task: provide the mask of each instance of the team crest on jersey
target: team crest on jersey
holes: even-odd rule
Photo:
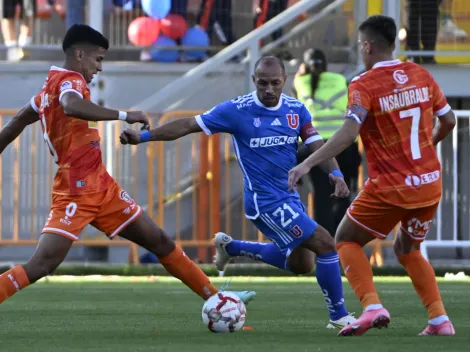
[[[253,123],[255,127],[259,127],[261,124],[261,122],[260,118],[254,118],[254,119]]]
[[[408,77],[403,70],[397,70],[393,72],[393,77],[396,82],[400,84],[405,84],[407,81],[408,83]]]
[[[72,89],[72,83],[69,81],[65,81],[61,84],[60,88],[60,92],[61,91],[69,89]]]
[[[289,127],[296,130],[299,125],[299,115],[297,114],[286,114],[286,116],[288,123]]]

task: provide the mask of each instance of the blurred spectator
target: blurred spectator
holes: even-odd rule
[[[202,0],[199,13],[197,20],[201,27],[206,29],[209,38],[212,38],[212,34],[214,30],[221,42],[227,45],[231,45],[236,40],[233,32],[232,23],[232,0]]]
[[[435,51],[438,28],[438,20],[439,0],[408,0],[408,17],[407,40],[407,50],[417,51],[420,50],[420,44],[422,44],[422,51]],[[431,64],[436,63],[434,56],[410,56],[408,60],[418,63]]]
[[[327,141],[342,126],[344,119],[343,115],[346,108],[348,99],[346,78],[341,74],[327,71],[327,62],[325,53],[317,49],[309,49],[304,54],[304,59],[294,79],[294,94],[307,108],[312,116],[312,123],[322,137]],[[333,199],[329,196],[334,192],[334,187],[330,185],[328,175],[318,167],[313,167],[309,173],[309,177],[314,189],[315,219],[319,224],[325,228],[334,236],[337,228],[350,204],[350,198],[342,199]],[[336,157],[340,169],[344,175],[344,180],[353,192],[357,187],[358,170],[361,162],[361,158],[358,149],[357,141]],[[305,160],[310,154],[309,148],[301,146],[298,153],[298,162]]]
[[[259,0],[258,6],[256,10],[255,23],[255,28],[259,27],[276,16],[282,12],[287,9],[289,1],[287,0]],[[290,60],[294,57],[287,50],[283,49],[284,45],[285,44],[281,44],[278,52],[274,54],[284,60]],[[282,28],[280,28],[273,32],[271,36],[272,41],[279,39],[283,34]]]
[[[288,0],[259,0],[259,4],[256,11],[255,24],[255,28],[259,27],[276,16],[288,8]],[[281,37],[283,33],[282,28],[280,28],[272,33],[271,37],[273,41],[274,41]]]
[[[1,26],[5,45],[7,48],[7,61],[18,61],[24,58],[25,54],[23,47],[32,43],[31,33],[34,21],[34,17],[36,12],[36,0],[1,0],[2,23]],[[16,9],[18,5],[21,9],[20,15],[21,21],[19,37],[16,33],[15,22]]]
[[[452,15],[452,0],[441,0],[441,8],[440,25],[438,37],[440,39],[464,39],[468,36],[465,30],[461,29],[457,25],[453,20]]]

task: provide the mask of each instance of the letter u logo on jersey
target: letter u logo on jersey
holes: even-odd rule
[[[286,114],[286,116],[288,123],[289,127],[296,130],[299,125],[299,115],[297,114]]]

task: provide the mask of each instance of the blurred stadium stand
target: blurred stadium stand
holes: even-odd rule
[[[198,49],[209,52],[206,63],[189,62],[177,63],[139,62],[142,48],[134,46],[129,40],[127,30],[133,19],[146,14],[138,6],[128,10],[113,5],[107,0],[93,0],[86,3],[84,21],[100,28],[109,36],[112,47],[106,59],[104,70],[92,85],[93,99],[103,105],[124,109],[143,107],[151,114],[154,125],[168,119],[200,113],[223,101],[245,93],[249,87],[249,78],[254,60],[261,54],[274,53],[286,58],[286,68],[290,77],[286,87],[287,93],[303,52],[312,47],[323,49],[328,56],[330,70],[345,73],[350,79],[362,70],[357,53],[355,27],[369,15],[383,13],[394,16],[403,27],[396,56],[404,59],[408,56],[405,37],[407,25],[405,1],[387,0],[312,0],[290,1],[291,11],[297,5],[310,4],[307,10],[297,13],[284,25],[275,25],[263,38],[254,36],[246,40],[256,24],[256,10],[261,3],[257,0],[231,0],[234,38],[242,38],[230,50],[229,54],[219,53],[225,45],[216,29],[212,33],[210,46]],[[151,216],[182,244],[191,256],[207,263],[211,258],[210,236],[221,229],[245,240],[264,240],[263,236],[243,217],[241,172],[234,161],[229,139],[224,135],[208,138],[201,136],[187,137],[178,142],[149,144],[145,146],[121,148],[118,138],[122,125],[113,123],[100,124],[104,159],[108,169],[121,185],[133,195],[138,203],[144,205]],[[455,245],[455,241],[470,240],[470,164],[466,152],[470,145],[469,121],[470,95],[466,85],[469,80],[470,42],[465,34],[470,33],[470,2],[466,0],[442,1],[446,16],[435,22],[440,25],[434,56],[438,64],[426,66],[442,87],[454,109],[460,110],[458,130],[441,145],[445,191],[439,215],[429,239],[450,240],[449,245]],[[27,259],[49,212],[51,184],[55,168],[45,148],[39,126],[26,129],[19,139],[5,150],[0,160],[0,197],[1,205],[0,228],[0,256],[3,261],[17,261]],[[62,61],[61,40],[66,28],[65,20],[67,8],[64,0],[64,10],[55,11],[55,4],[34,22],[33,43],[25,48],[27,55],[20,63],[0,62],[0,73],[8,84],[0,86],[0,125],[4,126],[15,111],[26,103],[42,85],[49,67]],[[75,246],[67,259],[71,261],[134,262],[143,251],[122,241],[118,245],[99,242],[105,237],[88,227],[84,233],[86,246]],[[470,259],[469,249],[429,248],[428,253],[432,260]],[[375,264],[389,263],[390,249],[373,243],[371,261]],[[198,23],[201,0],[189,0],[186,11],[189,28]],[[311,215],[314,206],[310,189],[302,187],[302,197]],[[283,28],[283,35],[273,42],[271,32]],[[106,10],[103,16],[97,16],[98,1]],[[6,47],[1,45],[0,59],[6,59]],[[190,81],[188,72],[199,77],[195,82]],[[362,182],[367,177],[363,164]],[[219,61],[217,53],[227,58]],[[214,1],[214,7],[223,2]]]

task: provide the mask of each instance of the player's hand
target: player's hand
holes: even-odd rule
[[[348,187],[343,178],[338,176],[334,176],[333,174],[329,174],[329,179],[331,184],[335,186],[335,191],[331,196],[331,197],[336,198],[346,198],[350,195],[350,191]]]
[[[296,71],[296,76],[302,76],[308,74],[308,70],[306,65],[305,63],[301,63],[299,67],[297,73]]]
[[[125,145],[127,144],[136,145],[140,143],[141,141],[141,137],[139,132],[135,130],[131,129],[126,129],[121,133],[120,138],[120,140],[121,144]]]
[[[149,121],[147,116],[144,112],[140,111],[129,111],[131,112],[127,112],[126,122],[130,124],[138,123],[142,123],[143,125],[144,126],[140,129],[143,130],[147,130],[150,128]]]
[[[303,163],[300,163],[300,164],[290,170],[288,174],[288,189],[295,193],[296,189],[296,186],[298,182],[301,178],[302,177],[310,171],[310,168]]]

